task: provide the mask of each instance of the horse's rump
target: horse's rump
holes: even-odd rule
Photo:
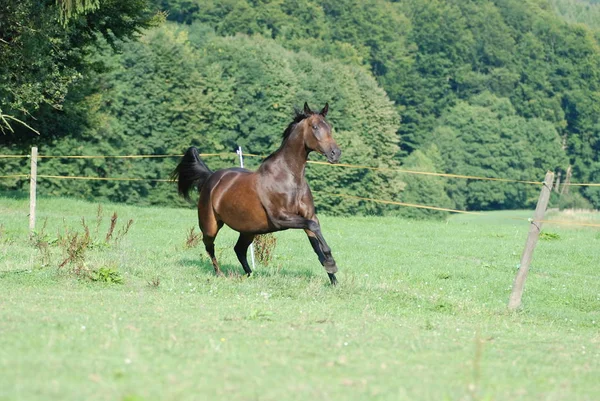
[[[234,230],[247,233],[263,233],[271,230],[268,217],[257,192],[257,174],[241,168],[230,168],[215,172],[209,179],[201,191],[198,207],[200,216],[214,213],[216,220],[221,221]]]

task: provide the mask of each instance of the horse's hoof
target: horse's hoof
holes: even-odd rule
[[[338,268],[335,261],[332,259],[329,261],[325,261],[323,264],[324,267],[327,273],[331,275],[336,273],[338,270]]]
[[[328,275],[330,279],[331,284],[332,286],[336,286],[337,284],[337,280],[335,276],[336,275],[332,273],[328,273]]]

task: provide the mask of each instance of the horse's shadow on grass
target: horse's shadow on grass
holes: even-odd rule
[[[297,269],[266,267],[258,265],[253,271],[252,275],[258,277],[276,277],[280,276],[285,277],[290,277],[308,279],[318,278],[318,276],[315,272],[307,268],[300,267]],[[198,259],[184,258],[179,261],[179,265],[186,267],[194,267],[204,273],[214,275],[214,269],[211,262],[205,259]],[[219,266],[225,277],[240,278],[246,277],[241,265],[225,264],[220,264]]]

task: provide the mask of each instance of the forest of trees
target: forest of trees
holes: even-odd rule
[[[346,163],[436,172],[541,181],[546,171],[572,172],[572,182],[600,182],[600,34],[594,18],[600,7],[594,0],[324,0],[136,0],[131,2],[70,0],[77,6],[67,15],[64,2],[27,0],[16,4],[0,0],[0,130],[0,154],[24,154],[35,143],[43,154],[76,155],[176,154],[193,144],[206,153],[233,152],[238,144],[251,153],[264,155],[276,149],[294,108],[307,101],[315,108],[330,102],[329,118]],[[320,211],[332,214],[400,214],[413,217],[440,216],[437,212],[400,208],[324,195],[324,191],[469,210],[512,209],[533,206],[540,188],[519,184],[414,176],[394,172],[310,165],[307,171]],[[40,180],[41,193],[147,204],[181,204],[172,185],[151,180],[168,178],[177,158],[151,159],[43,159],[39,168],[45,174],[148,178],[144,181],[96,181]],[[567,203],[600,207],[600,189],[592,187],[572,190]],[[0,175],[26,171],[26,159],[1,159]],[[24,179],[0,179],[0,190],[25,189]],[[235,164],[233,156],[206,158],[210,167],[219,168]],[[247,159],[249,166],[256,166],[260,159]]]
[[[595,29],[600,28],[600,0],[551,0],[551,3],[557,12],[569,22],[585,24]]]

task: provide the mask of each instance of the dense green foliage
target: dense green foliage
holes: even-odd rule
[[[195,145],[204,153],[233,152],[238,144],[252,154],[266,155],[278,147],[284,130],[291,120],[290,105],[301,104],[303,99],[311,99],[314,108],[331,100],[330,122],[335,129],[335,137],[348,159],[377,166],[389,166],[397,150],[396,137],[398,118],[393,106],[371,76],[361,69],[334,62],[323,62],[307,54],[287,51],[273,41],[257,38],[251,41],[248,37],[222,38],[194,26],[190,33],[171,24],[147,33],[139,42],[124,43],[122,54],[112,55],[109,48],[99,56],[112,67],[106,73],[97,75],[88,90],[93,94],[84,100],[99,121],[87,121],[89,126],[69,135],[58,135],[49,147],[40,148],[40,153],[69,154],[178,154],[188,146]],[[173,185],[145,181],[127,182],[81,182],[44,180],[40,183],[46,192],[103,197],[111,200],[155,204],[177,202]],[[77,176],[82,169],[92,176],[165,179],[174,166],[175,158],[145,160],[126,159],[88,160],[51,159],[40,163],[40,171],[55,171]],[[315,166],[307,171],[314,190],[325,188],[331,193],[348,193],[390,198],[400,191],[403,183],[393,174]],[[358,212],[356,202],[346,202],[336,207],[340,199],[321,203],[321,210],[337,213]],[[206,158],[210,167],[217,168],[232,165],[237,161],[231,156],[224,160]],[[380,206],[369,203],[361,206],[363,212],[381,213]]]
[[[551,3],[559,14],[571,22],[576,22],[585,24],[595,29],[600,29],[600,1],[596,0],[551,0]]]
[[[532,129],[525,137],[514,131],[526,148],[533,144],[528,141],[536,136],[538,131],[551,132],[550,122],[556,131],[545,136],[552,148],[532,146],[532,157],[538,162],[526,165],[529,179],[540,179],[546,169],[565,169],[569,162],[574,165],[574,179],[588,181],[596,178],[600,138],[597,109],[600,84],[600,52],[592,31],[582,26],[570,26],[554,15],[549,4],[543,1],[518,2],[414,0],[391,3],[386,0],[313,2],[309,0],[256,2],[250,1],[233,1],[226,4],[209,0],[184,1],[170,0],[159,4],[174,11],[169,17],[180,22],[200,21],[210,24],[220,34],[246,33],[270,36],[288,48],[306,50],[320,57],[333,57],[367,66],[397,105],[402,118],[398,139],[404,155],[438,140],[433,133],[444,124],[445,115],[462,101],[470,102],[481,93],[490,92],[499,97],[508,99],[515,113]],[[474,208],[524,206],[529,196],[520,196],[522,201],[505,203],[501,200],[516,189],[503,186],[487,190],[487,197],[499,197],[499,202],[476,201],[467,203]],[[494,170],[487,161],[479,161],[487,167],[480,172],[489,176],[509,176],[508,171]],[[568,158],[558,156],[563,147],[557,136],[566,141]],[[480,145],[493,140],[494,132],[478,132],[479,136],[487,137]],[[454,172],[467,173],[470,169],[465,164],[454,166]],[[484,113],[473,115],[475,119],[486,117]],[[440,145],[440,153],[452,152]],[[459,205],[463,200],[452,196]],[[499,190],[508,194],[491,194]]]
[[[71,89],[62,112],[42,108],[28,123],[45,134],[39,139],[20,133],[5,140],[4,152],[22,152],[34,141],[47,153],[154,154],[179,153],[193,143],[204,152],[231,152],[238,144],[251,153],[266,154],[278,147],[279,136],[291,118],[291,108],[307,101],[316,108],[328,100],[332,106],[331,121],[344,152],[342,162],[382,167],[392,167],[540,181],[547,169],[564,173],[572,165],[573,181],[600,181],[600,47],[594,25],[571,24],[564,10],[576,11],[582,4],[551,0],[449,0],[342,0],[318,2],[311,0],[229,0],[154,0],[155,8],[167,11],[172,24],[148,31],[139,43],[123,42],[121,54],[113,55],[110,46],[85,57],[88,64],[105,68],[88,75]],[[308,174],[315,190],[468,209],[487,209],[531,207],[539,189],[521,184],[474,182],[311,165]],[[167,184],[151,182],[72,183],[51,181],[43,184],[49,192],[154,204],[177,201]],[[166,178],[176,159],[47,162],[47,172],[81,175],[128,176],[156,179]],[[319,194],[321,209],[330,213],[381,213],[392,208]],[[580,191],[595,207],[600,206],[600,190],[586,187]],[[214,168],[235,164],[233,157],[207,160]],[[1,184],[13,189],[23,182],[2,180]],[[438,215],[428,211],[401,212],[417,216]],[[16,162],[6,164],[1,172],[14,171]]]
[[[36,113],[42,105],[60,109],[70,85],[82,78],[83,74],[94,68],[85,57],[93,51],[93,46],[98,40],[99,36],[109,39],[132,37],[142,29],[151,26],[156,20],[146,0],[137,0],[124,2],[116,0],[103,0],[101,5],[97,2],[65,0],[60,2],[26,0],[22,1],[0,0],[0,114],[6,117],[0,121],[0,132],[12,131],[14,124]]]
[[[471,98],[471,103],[460,101],[440,118],[440,124],[433,133],[439,147],[445,150],[441,157],[444,161],[443,170],[453,173],[530,181],[532,177],[538,177],[545,169],[556,170],[567,162],[562,150],[560,137],[551,123],[537,118],[527,119],[517,115],[509,100],[505,98],[501,99],[487,93]],[[477,208],[496,209],[504,207],[509,208],[517,208],[523,205],[534,206],[539,194],[539,188],[535,186],[523,185],[519,183],[502,184],[483,181],[454,180],[448,191],[460,208]]]

